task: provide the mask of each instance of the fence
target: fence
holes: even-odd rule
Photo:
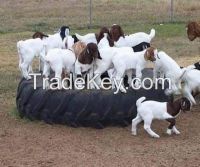
[[[104,25],[109,26],[115,23],[123,25],[150,24],[154,23],[177,22],[186,22],[190,20],[198,20],[200,15],[200,0],[56,0],[58,1],[50,0],[46,1],[46,0],[31,1],[23,0],[8,0],[4,1],[1,1],[0,10],[0,34],[8,31],[33,31],[37,30],[44,31],[51,31],[57,29],[63,24],[68,25],[74,28],[82,28],[100,26]],[[11,5],[15,3],[15,6]]]
[[[110,23],[119,23],[129,25],[140,23],[152,23],[175,22],[186,22],[190,20],[198,20],[200,15],[200,0],[189,0],[191,1],[185,0],[126,0],[122,1],[118,0],[103,0],[105,1],[88,0],[89,10],[88,15],[89,13],[89,27],[97,25],[106,25]]]

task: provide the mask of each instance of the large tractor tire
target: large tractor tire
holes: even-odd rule
[[[28,80],[22,79],[18,86],[16,101],[18,111],[21,117],[25,117],[31,120],[42,120],[47,123],[54,124],[62,124],[77,127],[83,126],[86,127],[104,128],[106,126],[111,125],[126,126],[130,124],[132,119],[136,116],[137,112],[136,104],[136,100],[144,95],[148,99],[160,101],[168,101],[169,99],[161,88],[161,86],[156,90],[153,88],[149,90],[140,89],[136,90],[131,89],[125,94],[120,92],[114,95],[113,90],[48,90],[42,90],[42,79],[40,76],[37,80],[37,84],[38,88],[34,89],[33,84],[33,80]],[[146,69],[142,72],[144,76],[152,77],[152,69]]]

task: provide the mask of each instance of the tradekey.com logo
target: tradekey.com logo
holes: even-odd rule
[[[146,77],[141,80],[140,78],[133,78],[129,83],[129,87],[125,87],[123,83],[123,78],[119,79],[113,78],[105,78],[101,79],[99,84],[97,84],[96,79],[100,76],[97,74],[91,78],[90,78],[88,73],[87,75],[87,80],[86,82],[84,78],[77,78],[73,80],[73,76],[71,73],[70,76],[65,78],[61,80],[60,78],[55,77],[50,79],[48,78],[43,78],[42,81],[42,88],[45,89],[57,90],[60,89],[69,90],[74,89],[79,90],[88,89],[86,90],[95,89],[101,90],[99,89],[108,90],[115,89],[117,90],[113,93],[116,94],[121,91],[122,92],[126,93],[126,90],[131,89],[138,90],[141,88],[146,89],[144,90],[149,90],[153,88],[156,90],[161,87],[162,90],[166,89],[166,85],[167,85],[167,89],[171,89],[171,80],[168,78],[156,78],[154,79]],[[42,75],[39,73],[32,73],[31,76],[33,76],[34,85],[34,89],[37,89],[37,78]],[[148,83],[148,84],[145,83],[149,82]]]

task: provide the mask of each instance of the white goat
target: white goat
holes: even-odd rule
[[[140,79],[141,79],[142,75],[142,72],[141,72],[144,68],[148,60],[153,61],[155,60],[155,56],[157,55],[157,49],[151,47],[141,52],[133,52],[132,48],[130,47],[123,47],[119,48],[113,47],[109,47],[109,42],[108,42],[106,34],[105,34],[101,41],[100,41],[98,45],[100,54],[102,58],[102,60],[97,60],[96,65],[97,63],[97,68],[94,73],[95,74],[99,74],[99,76],[104,72],[110,68],[113,67],[116,72],[115,76],[118,83],[122,78],[126,71],[128,72],[128,83],[131,84],[132,73],[132,69],[136,69],[136,77]],[[119,87],[122,92],[126,92],[126,91],[123,87]],[[136,82],[136,86],[138,86],[139,82]]]
[[[23,77],[28,80],[31,79],[31,76],[28,75],[28,68],[30,67],[34,57],[39,56],[40,59],[43,60],[45,56],[45,47],[44,42],[39,38],[35,38],[37,39],[30,39],[23,41],[21,41],[17,42],[17,46],[19,58],[19,68],[21,71]]]
[[[59,82],[59,84],[58,88],[61,89],[62,87],[62,74],[63,72],[66,73],[74,72],[74,64],[76,59],[75,55],[71,50],[65,49],[55,48],[57,49],[51,49],[47,54],[44,59],[45,61],[44,65],[44,69],[43,74],[45,78],[48,78],[50,74],[50,67],[55,73],[55,78],[58,78]],[[49,84],[47,82],[46,84],[46,88],[48,88]]]
[[[132,48],[128,47],[124,47],[118,48],[114,47],[110,47],[108,39],[107,40],[108,34],[106,33],[104,33],[104,37],[102,38],[98,44],[98,47],[100,55],[102,59],[96,59],[96,64],[97,68],[96,68],[94,73],[95,75],[98,74],[96,81],[99,86],[101,81],[100,77],[104,72],[108,70],[109,76],[110,77],[112,77],[112,73],[114,72],[112,60],[115,55],[119,52],[121,53],[125,52],[129,52],[131,55],[133,52]]]
[[[196,69],[191,69],[191,65],[189,68],[189,69],[182,78],[183,83],[182,92],[184,96],[188,98],[191,102],[191,103],[196,104],[196,102],[193,96],[195,96],[200,93],[200,71]]]
[[[160,136],[154,132],[153,132],[151,128],[151,124],[154,119],[162,120],[166,120],[171,123],[170,124],[167,130],[167,134],[171,135],[172,133],[179,134],[181,133],[176,129],[175,124],[175,118],[176,118],[182,109],[182,111],[186,111],[190,110],[191,105],[189,100],[186,98],[182,98],[177,100],[172,103],[173,102],[159,102],[150,100],[148,101],[142,102],[146,99],[145,97],[141,97],[136,101],[137,111],[137,116],[132,121],[132,134],[135,135],[137,134],[137,125],[142,121],[144,121],[144,128],[151,137],[159,138]]]
[[[141,79],[142,79],[142,71],[145,67],[148,60],[153,62],[153,61],[157,60],[155,58],[157,54],[157,49],[153,48],[154,47],[150,47],[145,50],[140,52],[132,52],[131,54],[128,52],[118,53],[113,57],[112,61],[114,65],[114,69],[116,70],[116,74],[115,77],[117,82],[119,83],[121,78],[123,78],[125,71],[129,71],[127,70],[131,71],[127,73],[128,75],[128,84],[131,85],[131,80],[132,70],[135,69],[136,71],[136,78]],[[139,82],[140,81],[136,80],[135,85],[137,87],[139,86]],[[121,91],[126,93],[126,88],[125,90],[122,86],[121,88]]]
[[[154,77],[154,83],[157,77],[158,78],[159,73],[163,76],[164,76],[169,79],[170,79],[171,85],[171,89],[166,91],[166,93],[171,94],[171,93],[180,94],[181,84],[181,79],[185,73],[185,69],[181,69],[179,65],[170,57],[164,52],[163,51],[159,51],[157,56],[156,59],[156,61],[154,61],[154,71],[153,69]]]
[[[65,38],[69,33],[69,28],[65,26],[62,26],[59,32],[53,35],[49,35],[48,37],[45,37],[41,40],[40,38],[30,39],[24,41],[20,41],[17,43],[17,47],[19,56],[19,65],[20,69],[22,72],[22,76],[28,80],[29,79],[31,79],[31,76],[28,75],[28,68],[32,70],[31,66],[33,59],[35,56],[39,56],[40,64],[39,70],[40,69],[41,71],[41,66],[43,66],[44,57],[47,52],[51,49],[56,48],[65,48]]]
[[[143,32],[140,32],[129,35],[127,35],[124,37],[121,36],[118,40],[119,41],[114,42],[114,45],[117,47],[122,47],[124,46],[133,47],[140,44],[141,43],[145,43],[143,42],[150,44],[151,40],[154,38],[155,34],[155,29],[151,29],[151,30],[150,34],[147,34]]]
[[[89,33],[85,35],[82,36],[76,33],[75,32],[76,37],[82,42],[86,43],[86,44],[90,43],[94,43],[97,44],[97,41],[95,33]]]

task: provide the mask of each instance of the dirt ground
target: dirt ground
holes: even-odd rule
[[[153,121],[153,129],[162,137],[159,139],[151,139],[144,130],[142,124],[139,127],[138,136],[132,136],[130,132],[130,126],[125,128],[115,127],[108,127],[102,130],[87,128],[74,128],[58,125],[50,125],[40,122],[33,122],[22,119],[11,117],[3,111],[4,106],[0,106],[0,166],[19,167],[25,166],[30,167],[36,166],[41,167],[92,166],[164,166],[200,166],[200,135],[199,131],[200,127],[199,119],[200,117],[199,106],[194,107],[191,112],[182,113],[177,120],[177,128],[181,131],[180,135],[167,136],[165,133],[167,126],[167,122],[161,121]]]

